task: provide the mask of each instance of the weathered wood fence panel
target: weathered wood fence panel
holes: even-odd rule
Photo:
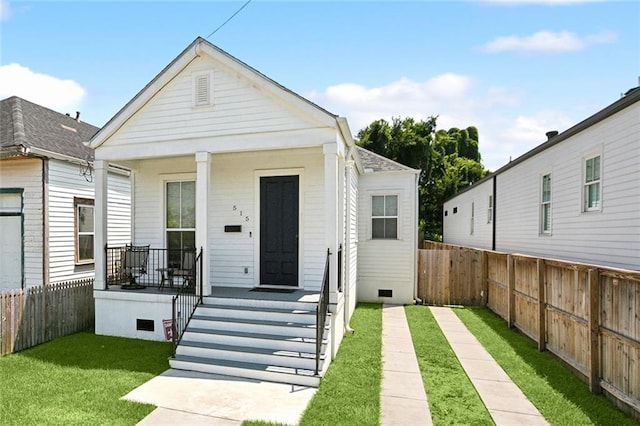
[[[54,338],[80,331],[92,329],[94,325],[95,312],[93,294],[93,279],[89,279],[0,293],[0,355],[20,351],[54,339]]]
[[[455,250],[432,250],[426,249],[418,251],[418,296],[425,303],[437,305],[483,305],[483,298],[486,293],[484,286],[484,263],[483,252],[476,250],[459,248]]]
[[[576,373],[587,382],[593,393],[603,392],[619,406],[640,420],[640,272],[621,270],[599,266],[472,249],[426,241],[423,246],[426,250],[419,250],[419,285],[420,299],[429,304],[485,305],[537,343],[540,350],[548,350],[573,368]],[[474,292],[482,295],[479,304]]]

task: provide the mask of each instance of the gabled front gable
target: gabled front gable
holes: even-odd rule
[[[122,109],[90,142],[91,148],[100,148],[99,158],[141,158],[157,155],[181,155],[203,150],[210,152],[223,152],[263,148],[282,148],[322,144],[336,139],[338,128],[336,116],[292,92],[199,37]],[[265,138],[270,138],[274,146],[269,146]]]

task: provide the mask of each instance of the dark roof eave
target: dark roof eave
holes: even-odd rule
[[[486,176],[480,180],[459,191],[450,197],[443,201],[448,202],[459,195],[488,180],[533,157],[543,151],[550,148],[571,137],[606,119],[632,105],[640,100],[640,86],[627,92],[626,96],[622,98],[556,136],[532,149],[526,153]]]

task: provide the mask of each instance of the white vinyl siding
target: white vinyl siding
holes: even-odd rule
[[[49,160],[49,183],[48,187],[49,201],[48,206],[49,242],[49,273],[51,283],[84,278],[94,277],[94,262],[76,262],[76,220],[74,200],[78,198],[90,200],[94,198],[94,182],[89,182],[79,173],[81,166],[58,160]],[[109,245],[120,245],[130,241],[130,186],[128,176],[110,173],[108,179],[108,197]]]
[[[324,225],[323,182],[323,156],[320,148],[282,151],[212,155],[208,213],[209,266],[211,285],[221,286],[251,287],[257,284],[256,267],[256,246],[260,238],[256,235],[257,206],[255,200],[255,171],[270,170],[302,168],[305,174],[300,189],[302,208],[301,216],[300,261],[304,266],[301,280],[306,290],[319,290],[322,278],[326,253]],[[162,210],[163,200],[160,170],[163,179],[170,180],[172,175],[195,174],[195,156],[174,158],[140,161],[136,171],[135,214],[135,232],[134,241],[138,244],[150,244],[152,248],[165,246],[161,235],[164,229]],[[224,232],[225,225],[242,225],[242,232]]]
[[[358,253],[358,301],[383,301],[378,296],[378,289],[392,290],[394,303],[410,303],[413,299],[413,284],[416,249],[415,234],[417,234],[415,211],[415,194],[411,190],[416,175],[409,173],[367,173],[360,176],[359,182]],[[397,239],[371,239],[371,232],[372,195],[395,194],[399,198]]]
[[[43,268],[43,208],[42,197],[43,193],[42,172],[43,162],[39,159],[8,159],[0,161],[0,188],[24,188],[23,197],[24,226],[23,230],[24,252],[24,283],[26,287],[40,286],[44,283]]]
[[[493,180],[489,179],[480,183],[474,184],[472,188],[445,202],[443,208],[443,241],[448,244],[465,245],[477,248],[492,249],[492,233],[493,223],[489,220],[478,220],[472,219],[472,203],[473,205],[473,216],[476,216],[476,211],[480,212],[487,211],[487,215],[493,217],[493,210],[495,206],[493,198]],[[473,220],[473,234],[469,231]],[[495,214],[500,215],[499,208]]]
[[[640,269],[640,215],[637,210],[640,205],[640,120],[640,103],[636,103],[501,173],[497,176],[496,215],[496,250],[577,261],[629,269]],[[600,155],[600,214],[581,214],[585,206],[585,160]],[[539,212],[540,198],[540,170],[548,170],[552,176],[552,234],[547,238],[540,238]],[[474,187],[447,201],[444,208],[450,212],[445,219],[445,242],[474,246],[476,241],[462,237],[457,237],[456,230],[461,224],[455,222],[456,215],[451,215],[451,205],[464,205],[474,195],[483,192],[479,187]]]
[[[194,61],[180,74],[129,120],[126,127],[122,129],[109,140],[108,147],[118,147],[114,154],[120,153],[134,145],[154,144],[154,149],[165,148],[164,141],[171,145],[165,149],[181,150],[185,153],[199,149],[194,148],[198,141],[202,142],[210,152],[215,152],[220,147],[235,149],[240,145],[248,146],[247,133],[263,138],[270,133],[281,131],[285,132],[316,131],[319,127],[317,123],[303,118],[291,108],[272,97],[238,74],[229,70],[222,65],[205,58],[199,58]],[[211,75],[212,81],[210,99],[215,99],[215,104],[211,107],[195,107],[193,75]],[[308,137],[313,133],[305,133],[305,138],[296,133],[296,137],[291,140],[291,144],[304,145],[320,144],[324,142]],[[276,138],[270,140],[284,144],[287,138]],[[179,145],[174,143],[181,140],[189,140],[188,144]],[[228,139],[233,135],[237,135],[239,140]]]

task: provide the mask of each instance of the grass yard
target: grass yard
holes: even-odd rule
[[[493,421],[444,336],[427,306],[405,306],[405,311],[409,325],[416,354],[434,425],[466,424],[471,425],[494,425]]]
[[[133,425],[150,413],[155,407],[151,405],[140,404],[118,399],[130,391],[168,368],[168,358],[171,353],[171,344],[113,337],[97,336],[92,333],[79,333],[63,337],[27,350],[0,358],[0,417],[2,425],[23,425],[27,424],[50,425]]]
[[[478,308],[453,309],[467,327],[536,407],[551,425],[638,425],[635,421],[620,411],[605,397],[591,394],[587,385],[548,353],[538,351],[535,343],[527,337],[507,327],[506,322],[488,309]]]
[[[381,362],[382,306],[378,304],[358,304],[350,323],[356,334],[346,336],[340,346],[337,357],[332,362],[317,391],[302,417],[300,422],[300,426],[323,425],[378,425],[380,416]]]

